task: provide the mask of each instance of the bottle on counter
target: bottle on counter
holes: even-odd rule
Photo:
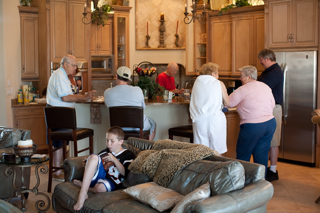
[[[24,104],[28,104],[29,102],[29,94],[28,89],[25,89],[24,93],[23,91],[24,103]]]
[[[22,91],[20,88],[17,95],[17,100],[18,104],[23,104],[23,96]]]
[[[29,102],[33,102],[33,93],[32,89],[33,91],[32,87],[32,83],[30,87],[29,85],[28,91],[29,89],[28,94],[29,92]]]

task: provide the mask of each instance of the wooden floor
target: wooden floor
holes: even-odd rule
[[[280,179],[271,183],[274,185],[274,196],[268,204],[267,207],[267,213],[320,213],[320,204],[316,204],[315,201],[320,195],[320,169],[311,167],[301,166],[280,162],[278,165],[278,170]],[[32,193],[31,193],[26,203],[27,208],[26,213],[32,213],[36,212],[35,203],[38,199],[43,199],[43,196],[36,196]],[[46,192],[47,186],[47,174],[40,174],[40,181],[39,192]],[[33,175],[31,179],[31,186],[34,186],[36,182],[34,173],[34,169],[32,172]],[[53,181],[53,189],[57,183],[61,183],[58,181]],[[50,205],[49,213],[54,212]],[[51,200],[52,193],[47,193]]]

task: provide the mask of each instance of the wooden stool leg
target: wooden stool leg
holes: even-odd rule
[[[52,182],[53,165],[53,154],[52,141],[49,137],[48,141],[49,139],[49,168],[48,183],[48,188],[47,190],[49,194],[51,192]],[[50,131],[49,131],[50,133],[47,134],[49,135],[52,132]]]
[[[78,157],[78,152],[77,143],[77,139],[74,139],[74,157]]]
[[[93,136],[90,136],[89,139],[90,153],[91,154],[93,154]]]

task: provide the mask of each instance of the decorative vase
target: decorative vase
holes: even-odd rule
[[[129,6],[129,0],[123,0],[123,6]]]

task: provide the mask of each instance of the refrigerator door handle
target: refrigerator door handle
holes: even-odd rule
[[[286,125],[287,117],[287,113],[286,98],[286,89],[285,91],[286,85],[286,80],[287,68],[287,64],[285,63],[283,67],[284,82],[283,83],[284,87],[283,85],[283,105],[282,103],[283,110],[283,121],[284,125]]]

